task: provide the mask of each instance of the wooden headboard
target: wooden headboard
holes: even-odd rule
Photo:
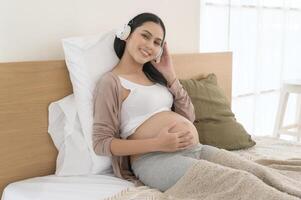
[[[51,102],[58,100],[72,93],[72,87],[64,60],[57,61],[40,61],[26,62],[0,63],[0,160],[0,189],[1,195],[5,186],[12,182],[33,177],[54,174],[55,170],[57,151],[48,133],[48,107]],[[190,78],[202,74],[207,74],[212,72],[217,75],[219,84],[227,96],[231,101],[232,56],[231,52],[223,52],[220,53],[173,54],[172,57],[174,65],[178,78]]]

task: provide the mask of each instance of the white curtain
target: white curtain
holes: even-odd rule
[[[238,121],[243,124],[249,133],[253,135],[272,135],[278,104],[279,94],[279,90],[283,81],[291,79],[301,79],[301,0],[201,0],[200,29],[200,52],[233,51],[232,98],[232,109],[235,114]],[[287,112],[285,116],[284,123],[290,123],[294,122],[296,115],[296,108],[300,103],[296,95],[291,95],[288,102]]]

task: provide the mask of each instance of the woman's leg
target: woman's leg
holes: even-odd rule
[[[199,160],[192,158],[184,156],[180,152],[174,153],[163,153],[159,152],[157,153],[152,153],[146,154],[136,160],[132,164],[132,169],[136,177],[140,179],[145,185],[164,191],[174,185],[185,173],[190,167]]]
[[[211,146],[207,145],[203,145],[201,149],[198,151],[197,155],[198,159],[202,159],[218,164],[236,169],[245,171],[250,173],[254,175],[260,179],[267,184],[278,189],[279,190],[296,196],[301,197],[301,183],[280,173],[276,170],[243,158],[229,151],[221,149]]]

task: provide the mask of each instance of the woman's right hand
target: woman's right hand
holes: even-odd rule
[[[158,146],[158,150],[164,152],[174,152],[176,151],[185,149],[193,145],[193,138],[192,134],[189,130],[185,130],[174,132],[170,132],[170,130],[174,128],[177,124],[177,122],[173,122],[173,123],[163,128],[160,132],[156,137],[157,142]]]

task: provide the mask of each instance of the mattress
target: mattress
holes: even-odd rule
[[[61,177],[54,175],[39,177],[32,178],[21,181],[15,182],[8,185],[5,189],[2,196],[2,200],[81,200],[85,199],[90,200],[100,200],[109,197],[118,192],[128,187],[134,187],[134,185],[130,182],[117,178],[112,175],[108,174],[109,175],[97,175],[83,176]]]
[[[2,200],[72,200],[80,200],[84,199],[95,200],[100,200],[111,196],[128,187],[135,187],[132,183],[115,177],[111,174],[106,175],[77,176],[67,177],[60,177],[53,175],[32,178],[12,183],[6,187],[2,196]],[[258,137],[253,139],[258,143],[250,149],[231,151],[247,159],[252,160],[266,158],[278,159],[301,158],[301,143],[291,142],[284,140],[267,137]]]

